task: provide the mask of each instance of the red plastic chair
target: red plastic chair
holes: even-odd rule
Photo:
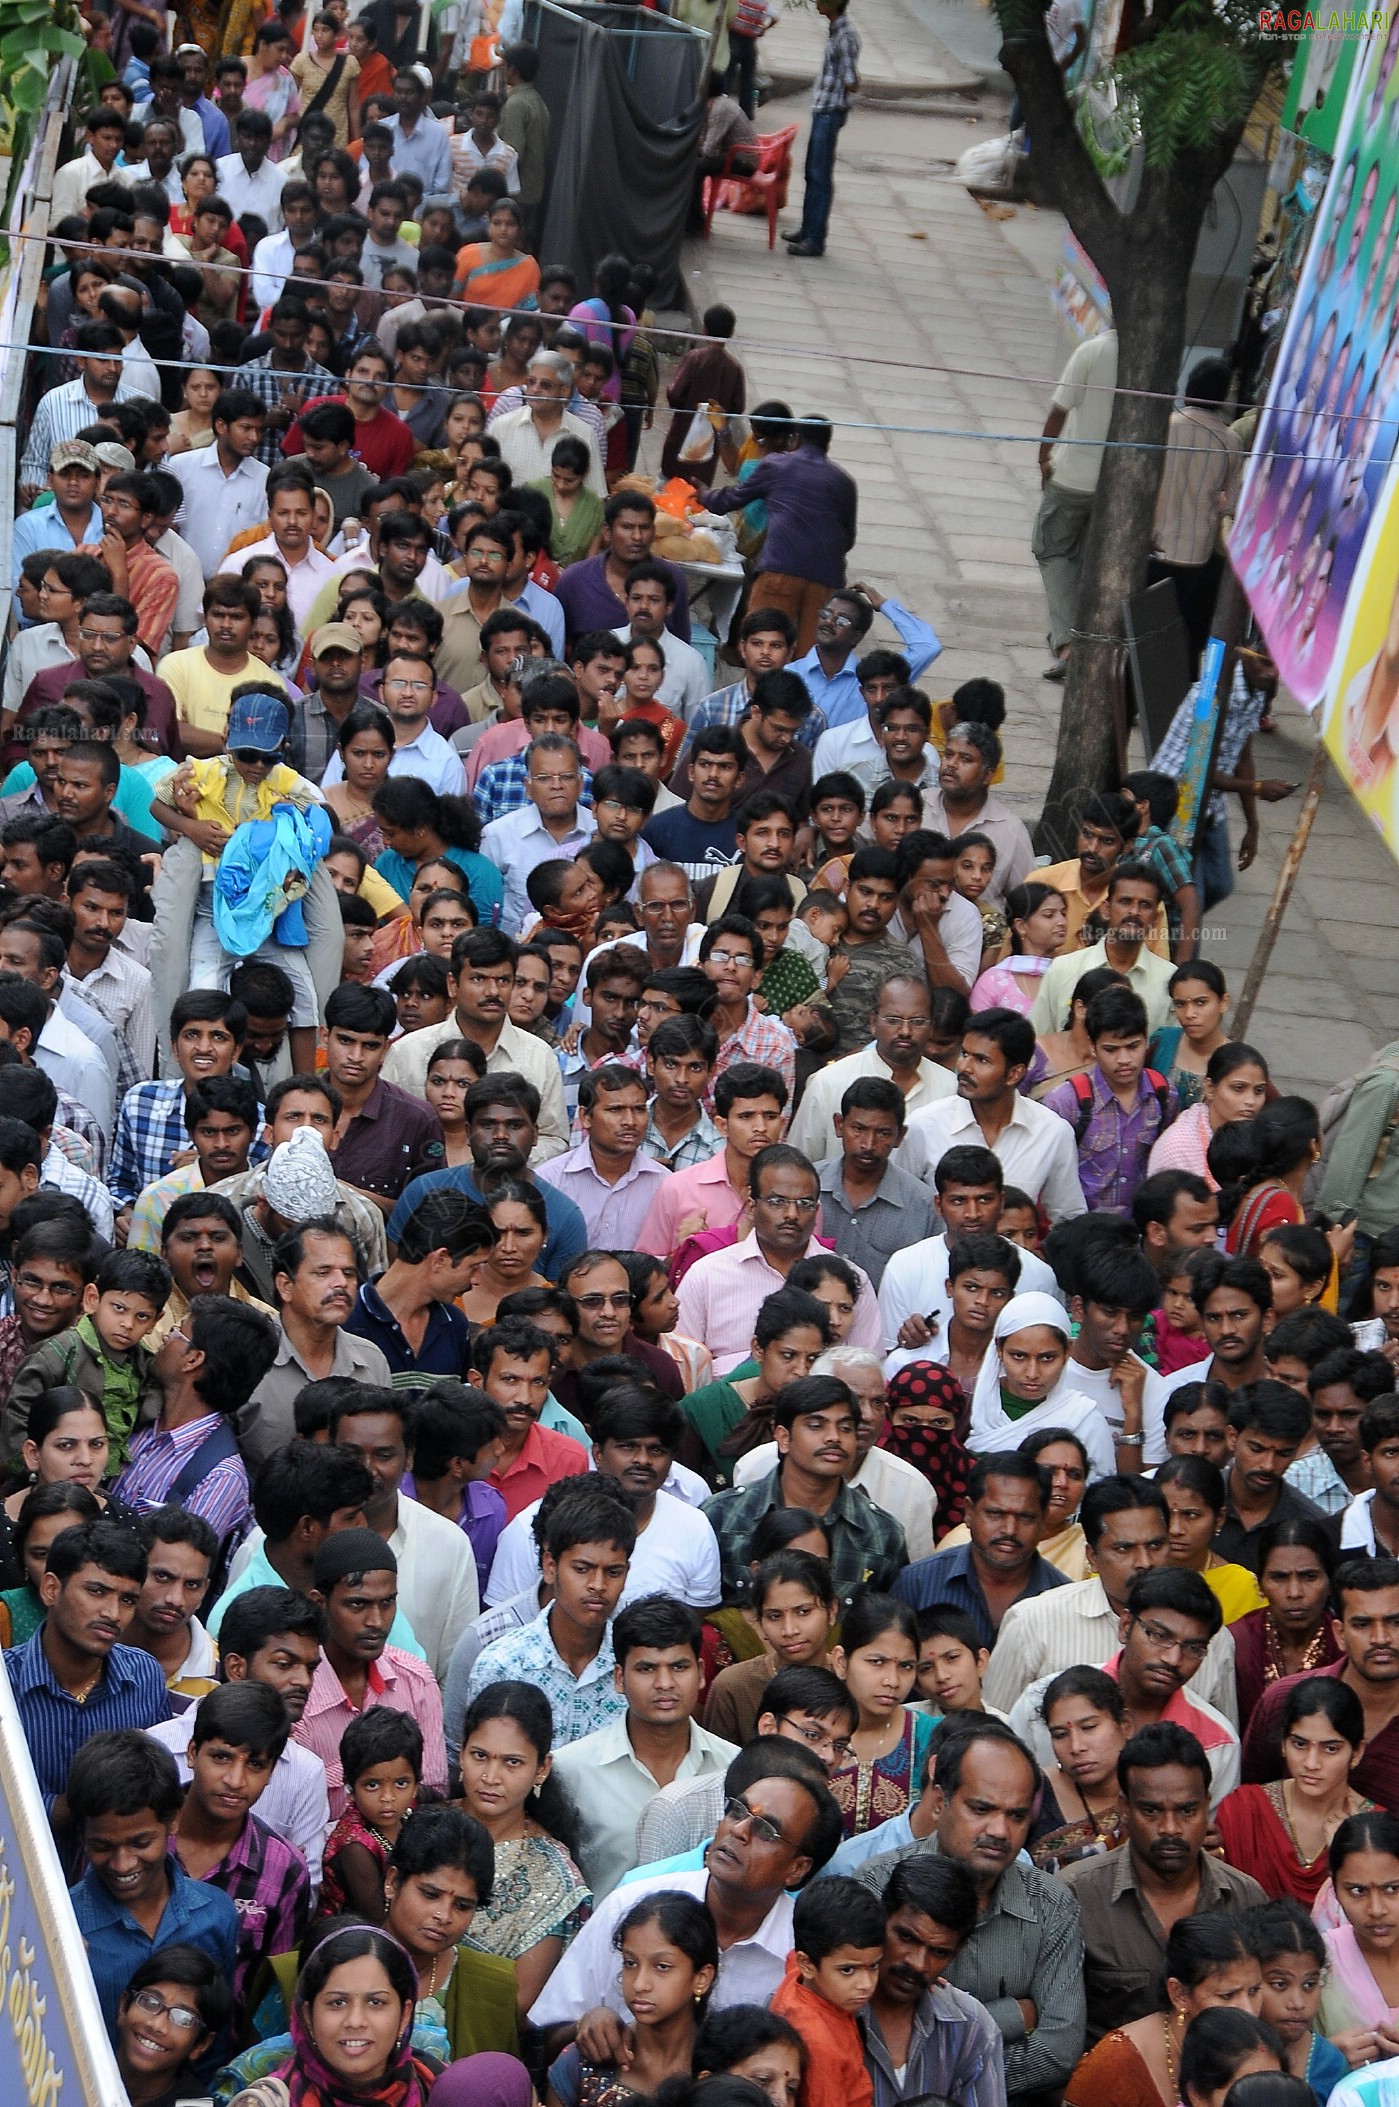
[[[786,204],[792,168],[792,148],[799,128],[795,124],[771,135],[760,135],[755,146],[732,146],[718,175],[705,180],[703,237],[709,239],[716,209],[753,214],[766,212],[769,250],[775,248],[778,214]],[[736,156],[751,156],[756,150],[759,164],[748,174],[731,173]]]

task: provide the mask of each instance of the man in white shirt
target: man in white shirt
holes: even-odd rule
[[[676,1782],[725,1772],[738,1753],[736,1745],[700,1727],[692,1716],[699,1703],[701,1623],[696,1612],[658,1592],[617,1613],[612,1628],[616,1684],[628,1704],[625,1715],[561,1749],[555,1758],[555,1773],[572,1799],[581,1823],[579,1862],[596,1904],[606,1897],[635,1865],[637,1823],[657,1791]]]
[[[287,600],[298,634],[305,635],[313,600],[333,567],[316,546],[313,538],[314,508],[301,467],[287,464],[270,472],[267,479],[267,512],[272,532],[260,541],[248,544],[225,557],[218,567],[221,573],[240,574],[249,561],[261,556],[276,556],[287,571]]]
[[[573,371],[567,358],[556,352],[541,351],[529,362],[525,406],[495,420],[490,428],[517,485],[542,480],[550,475],[553,448],[558,439],[567,434],[580,438],[590,449],[590,466],[584,482],[600,498],[606,498],[606,486],[596,432],[563,407],[573,390]]]
[[[468,931],[454,942],[448,976],[448,994],[454,1005],[444,1021],[402,1035],[391,1048],[383,1071],[384,1079],[421,1098],[430,1056],[445,1039],[459,1037],[473,1041],[486,1056],[488,1075],[508,1074],[537,1093],[539,1104],[525,1113],[524,1130],[533,1129],[524,1145],[534,1166],[564,1152],[569,1145],[568,1124],[560,1067],[554,1052],[545,1043],[512,1024],[508,1017],[518,946],[499,931],[488,928]],[[469,1175],[463,1171],[427,1174],[451,1179]]]
[[[121,112],[99,102],[87,115],[85,127],[86,139],[85,150],[58,170],[54,178],[50,211],[50,225],[56,225],[61,218],[83,214],[87,189],[112,180],[128,183],[132,180],[130,171],[116,166],[116,160],[124,145],[126,126]]]
[[[526,805],[490,822],[483,831],[480,850],[501,872],[506,886],[501,926],[517,936],[531,907],[526,887],[530,872],[542,862],[560,859],[574,860],[596,833],[596,818],[578,802],[582,788],[581,761],[576,743],[562,734],[548,733],[532,742],[526,754]]]
[[[58,1088],[77,1100],[91,1114],[110,1144],[115,1124],[115,1073],[92,1040],[65,1016],[46,988],[51,1001],[48,1015],[32,1053],[35,1062]],[[0,970],[16,971],[17,964],[3,963]]]
[[[444,1680],[457,1639],[480,1612],[477,1569],[469,1538],[459,1526],[402,1494],[400,1487],[410,1461],[405,1390],[368,1388],[331,1410],[329,1440],[355,1449],[375,1479],[375,1489],[364,1509],[367,1525],[385,1538],[397,1557],[399,1603],[439,1683]]]
[[[251,285],[253,303],[259,311],[274,304],[285,290],[293,255],[313,238],[317,215],[316,197],[310,183],[300,179],[288,179],[283,186],[280,201],[284,225],[281,231],[267,235],[257,243],[253,251]]]
[[[385,667],[381,693],[382,704],[394,723],[396,743],[389,774],[423,777],[440,795],[462,795],[465,790],[465,775],[460,756],[430,724],[429,716],[436,690],[436,676],[430,659],[407,650],[394,653]],[[338,751],[331,759],[321,780],[325,789],[343,780],[343,762]]]
[[[1144,1477],[1119,1475],[1104,1478],[1088,1488],[1081,1503],[1080,1520],[1096,1572],[1093,1578],[1016,1602],[1005,1612],[983,1684],[983,1701],[1004,1710],[1016,1705],[1028,1686],[1039,1686],[1072,1665],[1101,1666],[1119,1650],[1130,1587],[1144,1573],[1167,1565],[1168,1512],[1162,1491]],[[1214,1635],[1203,1663],[1193,1672],[1194,1696],[1213,1705],[1226,1718],[1237,1724],[1233,1639],[1226,1626]]]
[[[613,1934],[622,1917],[648,1894],[668,1890],[689,1894],[709,1907],[718,1932],[720,1961],[709,2009],[722,2010],[737,2004],[766,2005],[783,1978],[792,1944],[792,1893],[826,1863],[841,1839],[841,1819],[816,1756],[774,1735],[739,1751],[725,1776],[731,1797],[700,1872],[643,1874],[608,1895],[574,1939],[527,2016],[533,2026],[577,2028],[581,2048],[590,2061],[616,2061],[626,2007],[621,1992]],[[753,1834],[758,1819],[777,1831],[775,1840]]]
[[[833,1123],[845,1092],[855,1081],[870,1077],[894,1081],[903,1093],[907,1116],[957,1091],[953,1071],[926,1057],[932,1030],[931,999],[926,980],[895,972],[878,986],[870,1019],[871,1044],[817,1071],[806,1086],[787,1138],[815,1164],[838,1152],[839,1146]]]
[[[628,571],[623,600],[630,622],[614,632],[624,643],[636,638],[656,643],[665,658],[665,672],[654,699],[688,723],[709,691],[710,675],[705,660],[692,646],[673,635],[665,625],[675,599],[674,577],[669,566],[648,558]]]
[[[1154,1269],[1140,1252],[1086,1241],[1074,1262],[1074,1292],[1069,1311],[1079,1330],[1071,1345],[1066,1375],[1069,1385],[1094,1402],[1107,1423],[1117,1446],[1119,1468],[1131,1470],[1157,1466],[1168,1458],[1163,1410],[1171,1386],[1134,1351],[1146,1318],[1159,1299],[1160,1284]],[[1124,1432],[1124,1410],[1131,1411],[1131,1435]]]
[[[250,389],[225,388],[215,400],[213,418],[214,444],[172,457],[168,469],[183,487],[184,501],[176,520],[177,528],[197,556],[207,581],[216,573],[233,539],[268,516],[266,489],[269,470],[256,456],[265,430],[265,406]]]
[[[664,1489],[686,1424],[677,1404],[618,1386],[593,1415],[593,1464],[620,1479],[636,1514],[637,1536],[619,1606],[658,1594],[702,1612],[717,1606],[721,1595],[719,1546],[711,1524],[696,1506]],[[511,1520],[499,1539],[487,1589],[487,1605],[495,1607],[522,1591],[539,1575],[539,1552],[531,1526],[538,1501]]]
[[[236,152],[217,159],[218,191],[232,209],[235,219],[252,212],[264,220],[270,232],[280,232],[283,223],[280,199],[285,178],[281,167],[266,158],[272,142],[272,122],[262,110],[246,107],[239,112],[234,125]]]
[[[930,1176],[945,1150],[962,1142],[989,1147],[1000,1161],[1006,1180],[1043,1204],[1052,1223],[1085,1213],[1074,1133],[1068,1123],[1033,1100],[1020,1096],[1018,1087],[1034,1055],[1035,1037],[1030,1021],[1004,1007],[976,1014],[967,1026],[957,1064],[957,1096],[940,1101],[914,1114],[894,1160],[913,1176]]]
[[[947,838],[922,829],[899,849],[900,903],[889,925],[889,936],[920,953],[931,985],[945,985],[968,994],[980,972],[984,926],[977,907],[956,890],[956,850]]]
[[[132,392],[155,401],[160,401],[160,380],[155,366],[139,337],[139,325],[142,313],[142,297],[130,288],[109,285],[99,296],[99,312],[117,328],[122,338],[122,372],[125,385]]]

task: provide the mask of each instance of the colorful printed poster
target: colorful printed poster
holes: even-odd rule
[[[1305,33],[1298,47],[1281,116],[1282,127],[1305,138],[1310,145],[1327,154],[1333,154],[1356,57],[1364,45],[1353,33],[1329,32],[1318,29]]]
[[[1335,679],[1320,712],[1319,730],[1338,770],[1394,854],[1399,857],[1399,652],[1399,470],[1391,474],[1374,515],[1361,557],[1336,656]]]
[[[1337,158],[1320,208],[1229,540],[1230,554],[1284,681],[1303,704],[1316,709],[1332,689],[1338,641],[1368,533],[1395,455],[1399,416],[1399,21],[1397,13],[1360,48],[1340,128]]]

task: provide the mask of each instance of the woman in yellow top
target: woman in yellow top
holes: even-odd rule
[[[1169,1517],[1167,1564],[1199,1573],[1217,1597],[1226,1625],[1266,1605],[1253,1574],[1243,1566],[1223,1560],[1210,1548],[1226,1513],[1226,1493],[1222,1472],[1204,1457],[1191,1455],[1171,1458],[1156,1471],[1155,1480],[1166,1498]]]

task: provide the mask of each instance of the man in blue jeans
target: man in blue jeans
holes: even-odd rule
[[[847,19],[848,0],[817,0],[818,11],[829,21],[828,39],[813,95],[810,133],[807,146],[802,226],[796,235],[786,239],[789,256],[818,257],[824,254],[833,196],[833,169],[839,131],[847,121],[850,99],[859,89],[858,62],[861,42]]]

